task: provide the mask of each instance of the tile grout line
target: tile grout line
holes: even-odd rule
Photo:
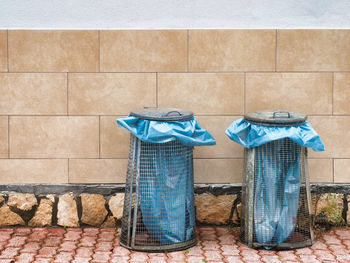
[[[100,66],[101,62],[100,59],[101,61],[100,50],[100,30],[98,30],[98,72],[101,72]]]
[[[277,46],[278,36],[277,38],[278,34],[278,30],[276,28],[275,33],[275,72],[277,72],[277,61],[278,55],[277,50],[278,44]]]
[[[243,111],[244,109],[244,114],[246,114],[246,73],[244,73],[244,108]]]
[[[71,158],[63,157],[55,157],[41,158],[37,157],[23,158],[18,157],[16,158],[10,158],[13,160],[68,160],[66,159],[73,160],[97,160],[100,158],[96,157],[94,158],[92,157],[75,157]],[[309,157],[310,160],[350,160],[350,156],[349,158],[341,157],[328,157],[330,158],[322,157]],[[227,160],[234,159],[244,159],[244,157],[196,157],[193,159],[229,159]],[[101,158],[101,160],[128,160],[128,159],[127,155],[126,157],[113,157]],[[1,159],[9,159],[7,158],[0,158]]]
[[[66,76],[66,87],[67,99],[66,97],[67,103],[67,107],[66,111],[67,109],[67,114],[65,115],[69,116],[69,83],[68,85],[69,81],[68,80],[69,76],[67,71]]]
[[[10,159],[10,116],[8,116],[8,159]]]
[[[335,167],[334,163],[335,165],[335,160],[336,159],[332,158],[332,169],[333,177],[332,175],[333,181],[334,184],[335,182],[335,176],[334,172],[335,168],[334,165]]]
[[[158,100],[158,72],[156,72],[156,107],[158,108],[159,105]]]
[[[58,158],[10,158],[13,160],[70,160],[68,161],[73,160],[128,160],[128,157],[112,158],[114,157],[102,158],[97,158],[99,157],[93,158],[82,158],[84,157],[79,158],[79,157],[74,158],[60,157],[62,158],[56,157]],[[208,160],[206,159],[215,160],[242,160],[245,158],[243,157],[195,157],[192,159],[197,160]],[[317,160],[327,160],[331,158],[312,158],[310,159]],[[350,160],[350,158],[339,158],[337,159],[346,160]],[[7,160],[9,158],[0,158],[0,160],[4,160],[3,159]]]
[[[69,171],[70,167],[69,166],[70,162],[70,158],[67,158],[67,162],[68,166],[67,175],[68,176],[67,181],[69,185],[70,182],[70,178]]]
[[[7,29],[6,34],[7,40],[6,38],[7,42],[6,45],[7,45],[6,49],[7,48],[6,52],[7,50],[7,72],[10,72],[9,63],[9,46],[8,41],[9,43],[8,39],[9,39],[8,35],[8,31]]]
[[[15,160],[69,160],[99,160],[99,158],[98,157],[94,158],[88,157],[75,157],[71,158],[63,157],[58,157],[40,158],[33,157],[29,158],[23,158],[18,157],[14,158],[10,158],[10,159]],[[124,157],[116,158],[108,157],[110,158],[101,158],[101,160],[128,160],[128,157]],[[229,158],[216,158],[219,159],[231,159]],[[0,160],[7,159],[9,158],[0,158]],[[350,161],[350,158],[339,158],[342,159],[349,159]]]
[[[334,116],[334,91],[335,85],[334,87],[335,83],[335,74],[333,71],[332,78],[332,116]]]
[[[318,74],[341,73],[350,73],[350,71],[306,71],[308,70],[300,71],[280,71],[276,72],[272,70],[268,71],[248,71],[240,70],[242,71],[236,70],[238,71],[193,71],[189,72],[185,71],[160,71],[157,73],[177,74],[187,74],[185,73],[192,74],[240,74],[244,73],[261,74],[281,73],[292,74]],[[69,74],[107,74],[105,73],[112,74],[147,74],[156,73],[155,71],[136,71],[132,72],[128,71],[114,71],[98,72],[94,71],[84,72],[76,72],[70,71]],[[61,74],[67,72],[51,71],[29,72],[27,71],[14,71],[10,73],[34,74]],[[1,75],[8,72],[0,72]]]
[[[187,33],[187,72],[189,72],[189,41],[190,33],[188,28]]]
[[[81,115],[77,114],[67,115],[71,117],[96,117],[101,116],[112,117],[117,116],[124,117],[130,113],[131,112],[125,112],[127,113],[109,114],[97,114]],[[67,116],[66,114],[48,115],[49,114],[37,115],[30,114],[28,115],[20,115],[16,114],[6,115],[1,115],[0,113],[0,116],[7,117],[5,116],[20,117],[67,117]],[[223,114],[195,114],[195,116],[210,117],[225,117],[236,116],[240,116],[244,114],[242,111],[241,113]],[[350,115],[344,114],[338,114],[332,115],[331,113],[329,114],[308,114],[308,116],[313,117],[311,116],[322,117],[350,117]]]
[[[100,123],[101,117],[100,115],[99,117],[99,150],[98,159],[101,159],[101,132],[100,134],[101,127]]]

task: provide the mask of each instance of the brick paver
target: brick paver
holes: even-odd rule
[[[350,263],[350,228],[338,228],[320,235],[312,247],[286,251],[262,250],[252,249],[239,242],[238,237],[239,233],[238,228],[212,227],[198,228],[198,245],[182,251],[163,253],[150,253],[130,251],[119,245],[120,230],[109,228],[0,228],[0,263],[30,262],[43,263],[51,262],[56,263],[129,263],[134,262],[157,263],[201,263],[205,262],[210,263],[229,263],[233,262],[242,263],[268,262],[275,263],[302,262],[306,263],[319,262],[329,263],[333,262]]]

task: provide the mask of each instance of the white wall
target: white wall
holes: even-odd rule
[[[140,28],[150,29],[157,28],[350,28],[350,0],[102,0],[0,0],[0,29],[117,29]]]

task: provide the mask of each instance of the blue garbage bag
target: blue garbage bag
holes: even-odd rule
[[[118,125],[126,129],[135,136],[141,140],[145,142],[154,143],[164,143],[172,141],[177,141],[184,145],[189,146],[216,145],[215,140],[211,134],[200,126],[195,117],[188,121],[171,121],[167,122],[161,121],[154,121],[137,118],[137,117],[130,116],[126,118],[117,119]]]
[[[140,204],[143,222],[148,232],[162,244],[169,244],[187,241],[191,238],[194,233],[195,227],[195,215],[193,195],[192,159],[180,152],[182,149],[178,147],[174,147],[174,152],[165,151],[169,148],[162,148],[154,144],[150,144],[146,147],[141,147],[141,156],[145,157],[140,160],[141,164],[140,179]],[[155,155],[143,155],[142,149],[147,149],[148,154],[151,150]],[[141,169],[144,165],[148,169]]]
[[[281,243],[289,237],[294,231],[299,203],[299,190],[301,181],[300,174],[300,147],[288,138],[271,142],[256,148],[256,159],[254,193],[254,233],[259,243]]]
[[[325,148],[318,134],[316,133],[308,122],[298,126],[282,126],[284,127],[268,126],[258,125],[250,123],[241,118],[233,122],[227,129],[225,133],[231,139],[245,147],[250,148],[259,146],[269,142],[286,138],[289,138],[293,141],[302,146],[311,148],[315,151],[324,151]]]
[[[183,151],[192,152],[192,146],[211,145],[215,145],[215,140],[209,132],[200,127],[195,117],[188,121],[171,121],[167,122],[147,120],[130,116],[126,118],[117,119],[118,125],[126,129],[135,136],[142,141],[140,157],[140,177],[139,181],[140,187],[140,206],[143,222],[148,232],[162,244],[169,244],[187,241],[192,237],[195,227],[195,216],[193,194],[193,163],[192,158],[188,158],[188,154],[184,156]],[[167,151],[168,148],[161,146],[174,141],[178,142],[180,145],[172,148],[172,151]]]
[[[324,146],[318,134],[314,131],[309,123],[305,122],[304,124],[296,126],[285,126],[281,127],[258,125],[250,123],[242,118],[233,122],[226,131],[227,136],[231,139],[247,148],[256,147],[256,156],[254,194],[254,233],[259,243],[265,243],[280,244],[290,237],[294,230],[296,225],[299,202],[299,193],[301,181],[300,168],[300,146],[309,147],[316,151],[325,151]],[[264,248],[271,248],[267,246]]]

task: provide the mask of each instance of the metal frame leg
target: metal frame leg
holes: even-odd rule
[[[135,188],[136,188],[135,195],[135,199],[134,214],[133,223],[132,234],[131,243],[131,247],[134,247],[135,245],[135,239],[137,224],[137,217],[139,202],[139,187],[140,169],[140,165],[141,139],[140,141],[137,137],[136,139],[137,143],[136,144],[136,169]]]
[[[255,148],[250,148],[252,149],[246,149],[246,169],[245,173],[246,177],[245,179],[246,185],[246,190],[245,188],[246,193],[245,214],[245,234],[247,238],[246,242],[249,247],[252,247],[253,243],[254,223],[253,219],[254,217],[254,210],[253,212],[254,204],[254,183],[255,159]]]

